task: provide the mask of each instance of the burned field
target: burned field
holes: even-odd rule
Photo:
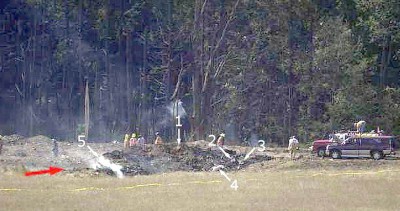
[[[122,170],[125,175],[152,174],[163,173],[177,171],[188,171],[192,172],[205,171],[210,171],[214,166],[223,165],[227,171],[235,171],[246,167],[252,164],[267,161],[272,159],[272,157],[265,154],[261,155],[255,155],[250,159],[245,162],[239,162],[245,158],[245,154],[232,150],[225,150],[230,154],[231,158],[227,157],[217,149],[203,148],[196,146],[189,147],[185,145],[178,149],[175,145],[168,145],[156,146],[152,145],[147,147],[144,151],[139,148],[134,148],[125,152],[116,150],[110,153],[105,153],[104,156],[123,166]]]
[[[121,171],[125,176],[146,175],[165,173],[179,171],[195,172],[204,171],[211,171],[212,167],[222,165],[226,171],[237,171],[246,168],[251,165],[271,160],[273,157],[267,152],[254,152],[249,159],[243,161],[246,155],[251,149],[250,147],[243,147],[229,146],[224,150],[229,154],[229,158],[217,148],[211,148],[205,145],[189,143],[178,148],[175,144],[153,145],[148,145],[144,148],[137,146],[123,151],[121,143],[87,143],[88,145],[113,163],[122,166]],[[65,169],[65,173],[69,174],[90,175],[102,175],[100,174],[114,175],[113,170],[106,168],[97,168],[93,167],[96,157],[90,154],[88,150],[84,147],[79,147],[77,143],[63,142],[58,142],[55,150],[55,144],[50,138],[43,136],[37,136],[29,138],[25,138],[17,136],[9,136],[4,138],[5,141],[2,154],[0,156],[0,165],[3,171],[18,171],[33,170],[47,167],[51,165],[59,166]]]
[[[6,137],[0,160],[0,199],[4,208],[8,210],[31,210],[34,203],[36,210],[147,210],[327,210],[351,210],[368,208],[375,210],[397,210],[398,205],[400,161],[395,157],[376,161],[371,159],[351,159],[335,160],[313,156],[307,151],[300,152],[295,161],[290,160],[288,155],[283,148],[267,148],[262,153],[257,150],[243,162],[245,156],[251,151],[252,147],[227,146],[226,151],[231,157],[227,157],[218,149],[210,148],[203,143],[187,143],[178,149],[176,144],[148,145],[144,148],[134,147],[124,151],[121,143],[86,143],[96,152],[112,162],[120,166],[125,178],[121,179],[116,178],[115,172],[108,168],[94,168],[95,158],[86,147],[79,147],[77,143],[57,142],[58,150],[54,150],[54,143],[49,137],[39,136],[28,138],[16,136]],[[61,167],[65,170],[54,176],[23,177],[24,172],[46,168],[51,165]],[[218,172],[212,172],[213,167],[223,164],[225,173],[233,180],[228,181]],[[238,181],[238,191],[233,190],[231,183],[234,179]],[[364,190],[374,190],[374,195]],[[351,188],[352,197],[347,197]],[[322,203],[324,207],[317,205]]]
[[[284,148],[267,148],[262,152],[256,150],[244,161],[245,156],[251,151],[252,147],[226,146],[225,151],[229,154],[230,159],[216,147],[209,148],[206,142],[201,142],[187,143],[178,148],[176,144],[148,145],[144,148],[138,146],[125,150],[121,143],[87,143],[95,151],[113,163],[121,166],[121,170],[124,176],[149,175],[176,172],[209,172],[216,166],[223,165],[226,172],[255,171],[290,171],[315,170],[319,171],[330,170],[338,171],[351,170],[372,170],[380,168],[390,168],[399,164],[398,157],[389,157],[383,160],[377,161],[370,159],[352,159],[334,160],[327,158],[323,159],[310,154],[307,150],[300,151],[297,160],[291,161]],[[42,169],[51,166],[56,166],[64,168],[63,174],[79,177],[115,176],[114,172],[108,168],[96,166],[96,157],[92,155],[86,147],[79,147],[77,142],[57,142],[57,150],[54,149],[54,143],[50,138],[43,136],[38,136],[27,138],[13,135],[4,137],[4,144],[0,159],[0,172],[18,172],[22,175],[24,171]]]

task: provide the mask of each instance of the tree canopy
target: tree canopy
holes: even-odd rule
[[[1,32],[0,39],[0,133],[47,134],[65,138],[75,136],[84,119],[85,87],[87,82],[90,95],[90,135],[95,139],[121,138],[123,134],[135,131],[151,137],[157,131],[170,140],[176,135],[175,122],[176,109],[183,118],[184,139],[204,139],[210,134],[225,132],[229,140],[240,142],[254,136],[282,145],[290,135],[298,135],[301,141],[310,141],[332,131],[351,128],[353,122],[367,120],[369,130],[379,127],[392,134],[400,135],[400,3],[395,0],[225,0],[10,0],[0,3]]]

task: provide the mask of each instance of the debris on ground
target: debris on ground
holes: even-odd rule
[[[178,148],[176,143],[168,143],[160,145],[146,145],[145,149],[138,145],[125,150],[122,143],[85,143],[92,149],[114,164],[122,166],[121,170],[124,176],[146,175],[180,171],[196,172],[201,171],[212,171],[213,167],[222,165],[225,171],[257,171],[261,168],[275,170],[316,169],[327,169],[331,168],[352,169],[370,168],[377,165],[386,166],[397,164],[400,160],[383,160],[379,162],[372,160],[335,160],[318,158],[312,155],[306,150],[299,152],[296,161],[290,160],[284,148],[268,148],[264,151],[260,152],[251,147],[235,146],[224,146],[224,152],[216,146],[210,147],[205,140],[183,144]],[[0,156],[0,172],[14,171],[19,172],[23,169],[31,171],[45,169],[51,166],[58,166],[65,169],[64,174],[79,176],[88,176],[111,175],[115,174],[112,170],[105,168],[94,168],[93,166],[98,158],[91,153],[87,147],[81,147],[77,142],[55,141],[45,136],[37,136],[26,138],[16,135],[2,137],[3,147]],[[246,154],[253,151],[251,155],[245,160]]]

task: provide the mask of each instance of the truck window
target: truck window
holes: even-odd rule
[[[380,139],[372,139],[375,143],[380,144],[382,143],[382,140]]]
[[[393,138],[389,141],[391,141],[392,147],[396,150],[400,148],[400,140],[397,138]]]
[[[356,139],[349,138],[345,140],[342,144],[347,145],[354,145],[358,142],[357,139]]]
[[[371,139],[367,138],[369,139],[362,139],[361,142],[362,145],[374,145],[378,142],[376,142],[375,139]]]

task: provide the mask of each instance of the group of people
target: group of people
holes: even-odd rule
[[[145,138],[141,135],[137,135],[136,133],[132,133],[132,134],[130,137],[129,134],[125,134],[124,143],[124,148],[127,149],[136,146],[141,146],[144,150],[146,143],[147,143]],[[154,144],[158,145],[163,144],[163,141],[158,131],[155,135],[156,135],[156,140],[155,138]]]
[[[127,149],[135,146],[139,146],[144,147],[147,143],[145,138],[141,135],[137,135],[136,133],[132,133],[131,137],[129,134],[125,134],[124,141],[124,148]],[[156,132],[155,135],[155,139],[153,143],[155,145],[162,145],[164,142],[159,132]],[[225,139],[225,135],[226,134],[222,133],[218,136],[217,141],[217,145],[222,147],[223,145],[224,147]]]

